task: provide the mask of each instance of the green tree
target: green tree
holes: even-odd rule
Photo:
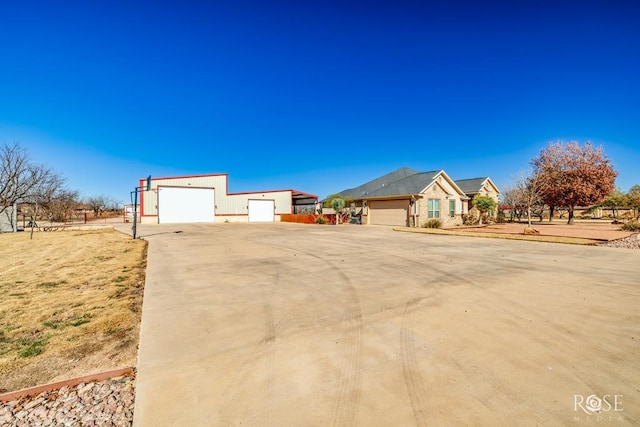
[[[640,215],[640,185],[636,184],[637,185],[632,186],[627,194],[628,202],[628,206],[634,209],[634,213],[635,213],[634,217],[637,219]]]
[[[340,193],[336,193],[328,196],[324,199],[323,203],[323,207],[326,208],[333,208],[333,200],[336,199],[341,199],[344,201],[345,205],[346,206],[350,204],[353,200],[353,198],[351,197],[343,197]]]
[[[477,194],[473,197],[472,202],[473,206],[480,212],[479,224],[482,225],[482,215],[486,213],[491,212],[495,210],[497,206],[497,204],[495,200],[489,196]]]
[[[332,203],[331,207],[333,208],[336,213],[336,224],[337,226],[340,222],[340,215],[346,204],[344,199],[339,197],[337,197],[332,199]]]
[[[612,209],[613,217],[617,219],[618,209],[626,207],[629,205],[629,196],[618,189],[609,194],[605,200],[600,205],[608,207]]]

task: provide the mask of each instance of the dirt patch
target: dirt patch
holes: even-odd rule
[[[607,222],[594,222],[577,222],[572,225],[567,225],[566,222],[533,222],[532,227],[539,231],[539,235],[544,236],[569,237],[606,241],[616,240],[628,237],[634,233],[621,230],[621,225]],[[523,234],[528,225],[525,223],[508,223],[504,224],[497,224],[481,227],[460,227],[452,228],[449,230],[454,230],[484,233],[517,234]]]
[[[132,239],[110,229],[59,232],[55,233],[39,232],[30,241],[28,233],[0,234],[0,269],[3,273],[0,283],[0,373],[3,379],[0,389],[10,391],[100,371],[135,365],[146,263],[146,242]]]

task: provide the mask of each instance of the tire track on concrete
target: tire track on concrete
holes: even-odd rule
[[[415,321],[415,313],[419,304],[427,298],[435,296],[440,288],[448,285],[473,284],[470,280],[439,267],[395,254],[386,254],[390,257],[398,258],[410,263],[439,272],[439,276],[422,284],[422,288],[430,287],[431,295],[426,295],[422,292],[418,291],[406,302],[401,321],[400,342],[401,359],[403,376],[416,426],[425,426],[432,425],[433,421],[429,407],[430,398],[426,386],[428,379],[424,377],[420,369],[415,345],[416,341],[413,332]]]
[[[327,259],[307,250],[295,249],[289,247],[273,244],[272,246],[291,252],[302,253],[307,256],[317,259],[329,266],[338,277],[344,298],[345,309],[340,326],[342,332],[345,360],[341,364],[338,385],[337,395],[334,400],[331,415],[331,425],[338,426],[356,425],[361,397],[362,371],[363,356],[362,351],[362,333],[363,325],[360,301],[356,290],[350,278],[339,266]]]
[[[338,268],[334,266],[338,270],[346,300],[343,328],[346,354],[347,358],[342,368],[342,375],[340,379],[338,394],[332,410],[332,426],[356,425],[361,393],[362,371],[362,314],[357,293],[348,276]]]
[[[399,255],[391,247],[383,251],[384,257],[400,259],[420,267],[427,271],[435,272],[439,275],[421,284],[422,289],[429,288],[430,295],[417,291],[412,298],[405,302],[402,314],[400,337],[400,349],[403,377],[409,398],[409,400],[416,425],[423,426],[430,425],[432,420],[430,414],[430,398],[427,389],[428,379],[424,377],[420,369],[415,345],[416,341],[413,333],[415,321],[415,312],[420,303],[426,299],[435,296],[440,288],[447,286],[465,285],[478,286],[478,284],[464,277],[449,271],[451,269],[436,267],[433,258],[421,260]],[[332,414],[333,425],[345,425],[339,412],[336,408]],[[339,270],[334,264],[313,254],[307,254],[321,259],[333,267]],[[456,268],[452,264],[451,271]],[[342,246],[352,246],[347,244]]]
[[[430,421],[427,410],[424,407],[424,403],[427,402],[428,397],[423,376],[421,375],[415,349],[415,340],[412,331],[412,326],[414,322],[413,317],[416,308],[421,301],[423,297],[415,297],[406,302],[401,324],[400,341],[403,377],[407,388],[414,418],[417,426],[428,426]]]
[[[356,350],[341,368],[342,375],[339,384],[338,395],[334,403],[331,420],[333,425],[354,425],[357,420],[357,405],[348,406],[350,401],[359,402],[360,395],[362,355],[361,354],[362,312],[355,290],[348,276],[336,265],[329,260],[310,252],[298,248],[296,251],[320,260],[333,268],[340,278],[347,307],[343,320],[347,327],[344,328],[345,348],[349,354],[352,350]],[[417,425],[423,426],[430,424],[429,397],[426,386],[427,382],[419,368],[415,345],[415,337],[412,331],[415,321],[414,314],[420,302],[429,297],[416,292],[414,296],[405,303],[401,322],[400,343],[403,378],[406,386],[413,415]],[[475,282],[451,272],[447,269],[436,267],[432,259],[422,261],[398,255],[391,249],[383,252],[386,257],[399,259],[432,271],[440,275],[421,285],[422,288],[432,286],[431,292],[436,291],[444,286],[458,285],[462,284],[478,286]],[[280,246],[287,251],[295,251],[291,247]],[[349,327],[350,322],[354,327]]]
[[[273,284],[264,296],[263,312],[264,316],[264,335],[263,344],[264,354],[263,358],[264,362],[264,366],[263,371],[265,384],[261,401],[265,410],[265,414],[264,421],[265,425],[278,425],[282,424],[273,418],[274,412],[269,410],[272,406],[276,378],[276,374],[274,368],[276,352],[276,327],[274,319],[272,301],[273,290],[280,283],[280,270],[277,263],[275,266],[275,275]]]
[[[224,399],[219,411],[221,419],[228,424],[236,424],[239,420],[231,412],[231,408],[234,404],[247,405],[240,397],[246,389],[242,387],[256,372],[261,370],[265,387],[261,387],[262,395],[260,399],[264,410],[258,411],[264,414],[265,425],[275,425],[269,417],[271,413],[268,409],[272,398],[276,379],[274,370],[276,338],[277,338],[276,327],[271,300],[274,287],[279,283],[280,277],[279,265],[275,264],[275,272],[273,273],[272,286],[268,282],[262,286],[270,286],[269,290],[263,290],[262,302],[263,322],[263,338],[256,344],[254,349],[237,372],[235,377],[224,390],[221,395]],[[237,416],[243,419],[246,414],[238,412]],[[257,412],[256,408],[252,408],[251,412]]]

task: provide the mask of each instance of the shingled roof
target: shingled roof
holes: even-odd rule
[[[472,194],[479,193],[488,177],[481,177],[477,178],[458,180],[455,181],[456,185],[466,194]]]
[[[413,195],[419,193],[432,183],[435,178],[441,171],[429,171],[431,172],[417,173],[410,175],[397,181],[393,182],[367,194],[362,198],[369,198],[390,196],[403,195]]]
[[[404,167],[375,179],[357,187],[341,191],[340,194],[344,197],[350,197],[354,199],[360,199],[368,197],[372,193],[376,192],[390,185],[413,175],[419,174],[419,172],[410,168]]]

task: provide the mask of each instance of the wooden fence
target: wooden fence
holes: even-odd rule
[[[314,224],[318,223],[318,218],[321,217],[326,221],[326,224],[335,224],[336,220],[336,214],[320,214],[322,215],[314,214],[281,214],[280,217],[281,222],[287,222],[309,224]]]

